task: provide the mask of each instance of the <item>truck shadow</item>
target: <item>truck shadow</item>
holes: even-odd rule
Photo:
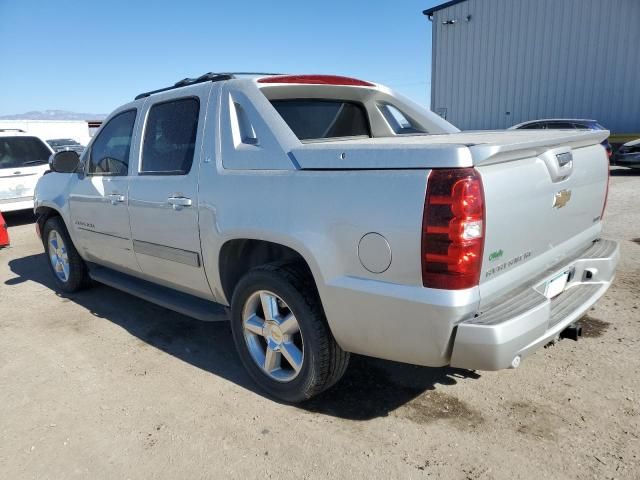
[[[222,377],[244,388],[264,396],[245,372],[236,353],[228,322],[201,322],[163,308],[107,286],[97,284],[94,288],[69,295],[58,294],[62,301],[72,301],[84,307],[95,316],[119,325],[141,341],[141,348],[151,346],[205,371]],[[346,419],[363,421],[386,415],[438,385],[453,385],[461,378],[480,378],[479,374],[468,370],[449,368],[431,368],[415,366],[354,355],[343,379],[330,390],[298,407],[305,410]],[[44,254],[37,254],[9,261],[9,267],[16,277],[6,281],[3,288],[16,287],[27,281],[33,281],[55,291],[54,283],[47,267]],[[76,323],[73,327],[81,333],[82,327]],[[60,322],[60,328],[64,328],[68,318]]]
[[[640,169],[622,168],[617,168],[613,169],[613,167],[610,171],[610,175],[613,177],[621,177],[636,176],[640,176]]]
[[[25,211],[6,212],[2,213],[8,227],[12,227],[25,225],[35,223],[36,219],[34,213],[30,210],[23,210]]]

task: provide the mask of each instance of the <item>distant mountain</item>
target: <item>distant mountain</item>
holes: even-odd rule
[[[79,113],[61,110],[46,110],[42,111],[32,111],[20,114],[8,115],[0,116],[0,119],[5,120],[101,120],[106,118],[106,114]]]

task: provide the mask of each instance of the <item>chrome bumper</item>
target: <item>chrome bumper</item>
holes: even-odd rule
[[[599,240],[577,257],[550,272],[533,284],[501,298],[488,307],[479,316],[457,325],[450,365],[454,367],[482,370],[495,370],[519,366],[520,360],[558,336],[566,327],[580,318],[606,291],[613,281],[619,257],[619,243],[608,240]],[[571,271],[569,281],[564,291],[555,298],[549,299],[544,295],[546,283],[560,273]]]

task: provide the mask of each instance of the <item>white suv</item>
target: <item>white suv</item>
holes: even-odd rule
[[[48,162],[49,157],[54,151],[41,139],[17,129],[0,129],[0,211],[4,212],[28,209],[32,209],[34,203],[33,199],[35,186],[40,177],[49,169]]]

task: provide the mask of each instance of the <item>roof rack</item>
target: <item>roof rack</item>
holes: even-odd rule
[[[136,96],[135,100],[147,97],[154,94],[200,83],[223,81],[233,79],[239,76],[268,75],[280,75],[276,73],[252,72],[226,72],[220,73],[208,72],[196,78],[185,78],[177,82],[172,86],[167,87],[147,92],[142,93]]]
[[[15,132],[26,133],[26,131],[22,129],[18,128],[0,128],[0,132]]]

